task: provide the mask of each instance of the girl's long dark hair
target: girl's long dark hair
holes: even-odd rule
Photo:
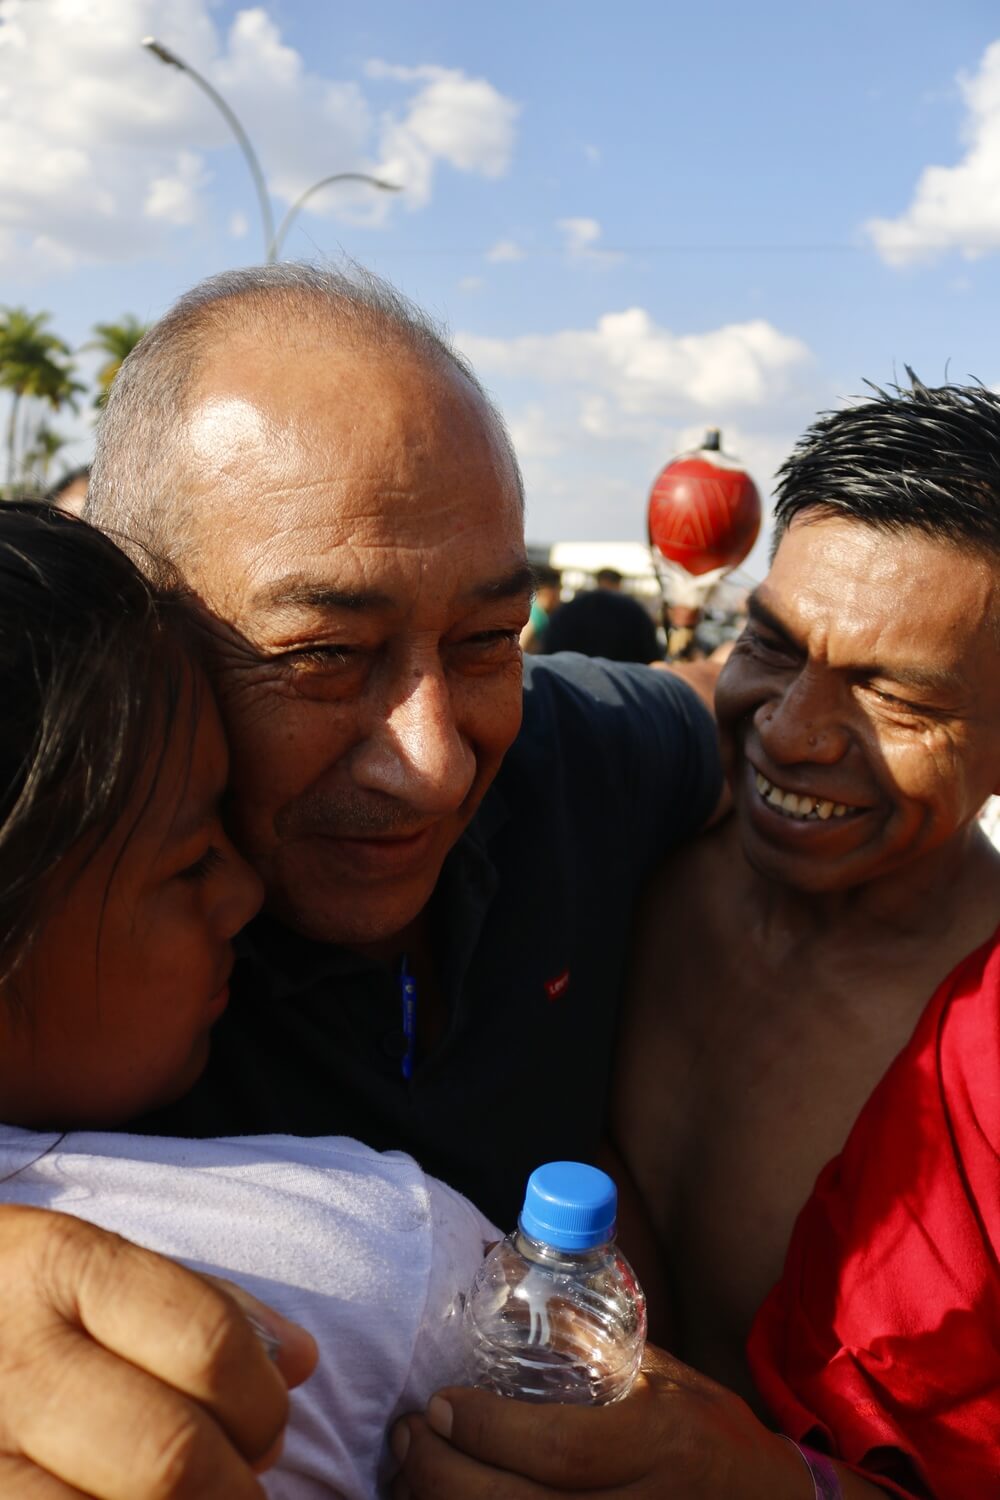
[[[97,848],[149,781],[182,694],[191,687],[188,647],[194,643],[176,590],[154,588],[112,541],[82,521],[40,504],[0,504],[0,923],[0,980],[11,975],[42,923],[53,871],[70,850]]]

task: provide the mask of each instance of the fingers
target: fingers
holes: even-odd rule
[[[15,1497],[19,1500],[91,1500],[83,1492],[40,1470],[27,1459],[0,1456],[0,1496]]]
[[[281,1374],[288,1388],[293,1389],[304,1382],[314,1372],[318,1359],[318,1347],[314,1338],[306,1329],[284,1317],[280,1312],[259,1300],[241,1286],[223,1278],[205,1274],[204,1279],[216,1286],[235,1301],[261,1343],[268,1357]]]
[[[288,1399],[286,1383],[304,1379],[316,1358],[311,1339],[262,1305],[81,1221],[60,1214],[2,1206],[0,1210],[0,1284],[12,1289],[0,1307],[0,1465],[18,1481],[0,1490],[29,1500],[63,1500],[78,1493],[101,1500],[183,1500],[259,1500],[263,1493],[252,1471],[274,1461],[280,1449]],[[246,1317],[249,1310],[282,1344],[275,1364]]]
[[[432,1397],[424,1416],[403,1419],[408,1446],[402,1479],[424,1500],[555,1500],[559,1495],[610,1500],[671,1495],[683,1500],[708,1500],[733,1492],[734,1475],[740,1477],[740,1494],[770,1496],[797,1492],[786,1487],[803,1477],[788,1464],[794,1452],[765,1428],[740,1398],[660,1350],[651,1348],[630,1396],[604,1408],[510,1401],[476,1389],[448,1388]],[[399,1426],[393,1438],[394,1452],[400,1436]]]
[[[128,1362],[113,1381],[124,1397],[133,1373],[145,1372],[201,1405],[213,1416],[241,1455],[254,1462],[271,1446],[287,1419],[287,1386],[232,1298],[191,1271],[112,1235],[79,1235],[91,1227],[72,1221],[50,1234],[39,1274],[54,1313],[68,1326],[81,1328],[106,1350]],[[74,1351],[81,1360],[83,1344]]]
[[[614,1489],[632,1484],[647,1475],[656,1463],[666,1460],[684,1428],[673,1421],[692,1394],[708,1393],[719,1388],[663,1351],[649,1345],[646,1350],[643,1369],[628,1398],[604,1407],[525,1403],[504,1399],[473,1388],[449,1388],[432,1399],[426,1415],[433,1429],[467,1455],[481,1463],[513,1471],[537,1483],[559,1489]]]
[[[405,1453],[400,1474],[391,1487],[392,1500],[551,1500],[551,1495],[535,1483],[511,1473],[491,1469],[460,1452],[432,1431],[423,1417],[406,1417],[398,1424],[393,1436],[393,1450],[398,1458]]]
[[[101,1500],[180,1500],[213,1500],[225,1494],[227,1500],[261,1500],[263,1493],[249,1466],[217,1422],[200,1405],[111,1354],[77,1332],[68,1329],[48,1338],[44,1382],[31,1378],[28,1383],[34,1397],[17,1412],[17,1439],[20,1455],[70,1488]],[[33,1377],[38,1363],[33,1360],[24,1373]]]
[[[702,1390],[707,1392],[721,1389],[717,1383],[679,1360],[667,1351],[647,1342],[643,1353],[642,1374],[648,1380],[655,1379],[661,1388],[665,1385],[680,1391],[691,1391]]]
[[[648,1444],[636,1438],[640,1425],[628,1409],[638,1400],[643,1407],[647,1404],[635,1395],[607,1407],[585,1407],[512,1401],[473,1388],[449,1388],[431,1400],[427,1414],[430,1424],[457,1449],[480,1463],[511,1471],[541,1485],[559,1489],[593,1489],[623,1487],[638,1480],[648,1468]]]

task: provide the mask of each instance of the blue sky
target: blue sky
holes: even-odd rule
[[[305,257],[350,255],[378,270],[448,323],[508,415],[527,475],[530,535],[536,539],[641,538],[648,488],[661,464],[709,425],[720,425],[767,493],[774,468],[813,413],[913,365],[927,382],[971,376],[1000,385],[995,313],[1000,289],[1000,13],[993,4],[839,0],[839,5],[631,0],[510,0],[502,8],[443,0],[361,6],[288,0],[253,7],[199,0],[0,0],[0,302],[47,310],[70,343],[83,344],[93,323],[131,312],[150,319],[203,274],[260,258],[260,229],[249,175],[223,124],[189,81],[141,51],[139,38],[153,32],[205,73],[232,101],[257,146],[279,211],[312,180],[335,170],[380,171],[405,186],[399,197],[333,189],[299,219],[285,252]],[[71,456],[84,457],[89,437],[81,415]]]

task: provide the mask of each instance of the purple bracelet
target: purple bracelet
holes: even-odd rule
[[[797,1452],[805,1465],[812,1479],[814,1487],[814,1500],[843,1500],[843,1493],[838,1474],[833,1464],[829,1458],[809,1448],[801,1446],[785,1435],[779,1435]]]

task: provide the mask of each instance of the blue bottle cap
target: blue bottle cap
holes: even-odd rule
[[[592,1166],[574,1162],[553,1162],[538,1167],[529,1177],[520,1222],[521,1229],[532,1238],[555,1248],[572,1251],[587,1250],[608,1242],[613,1236],[616,1221],[617,1191],[614,1182],[606,1173]]]

